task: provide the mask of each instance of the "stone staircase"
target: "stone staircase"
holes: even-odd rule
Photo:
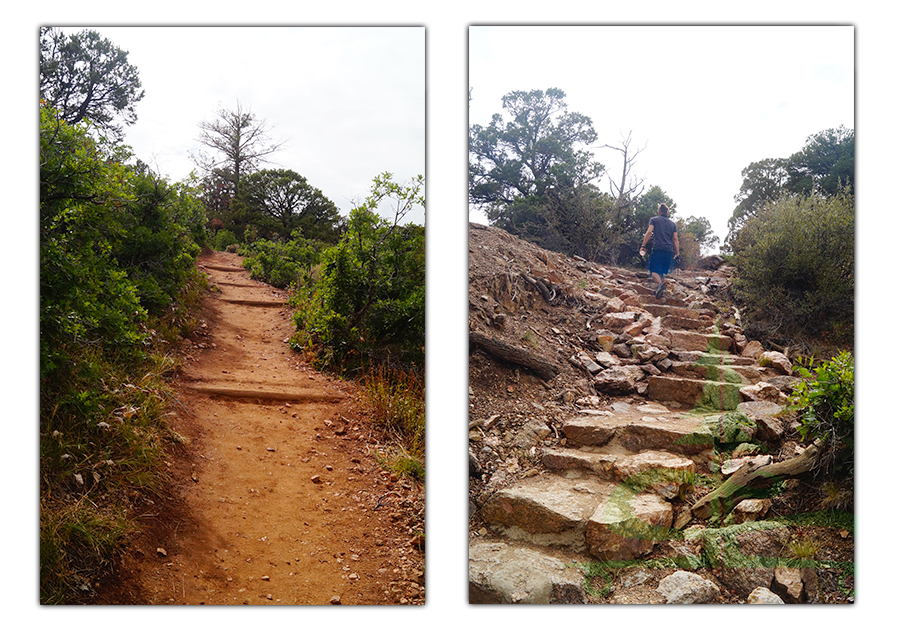
[[[638,394],[626,394],[603,410],[585,410],[562,425],[564,445],[538,447],[545,470],[491,494],[480,510],[482,521],[499,539],[474,539],[470,544],[470,597],[479,602],[543,602],[555,596],[566,602],[583,601],[573,589],[572,569],[561,564],[573,560],[623,561],[648,557],[657,545],[671,539],[672,532],[691,523],[690,503],[697,474],[718,471],[716,445],[751,438],[753,427],[733,426],[735,418],[730,416],[746,398],[740,390],[776,374],[775,368],[758,366],[756,359],[737,354],[733,336],[722,334],[711,311],[691,309],[677,296],[658,301],[639,280],[629,285],[640,301],[639,312],[632,297],[627,310],[635,313],[633,322],[646,325],[632,330],[627,344],[639,359],[620,359],[622,364],[638,365],[647,375]],[[510,575],[510,565],[498,566],[499,553],[517,554],[532,570]],[[611,331],[628,332],[627,318],[604,317]],[[545,563],[544,571],[538,571],[535,562]]]

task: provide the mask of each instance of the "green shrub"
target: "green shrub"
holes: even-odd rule
[[[296,231],[289,242],[259,240],[249,245],[242,246],[238,253],[244,256],[243,266],[249,270],[252,278],[280,288],[300,287],[308,284],[315,278],[313,273],[320,261],[322,249],[326,246],[319,241],[305,239]]]
[[[116,252],[116,258],[134,285],[142,305],[152,315],[161,315],[170,307],[192,274],[200,247],[194,240],[188,224],[203,223],[195,216],[203,212],[197,209],[199,201],[187,192],[146,171],[134,170],[130,179],[130,199],[122,215],[125,233]]]
[[[813,360],[807,360],[805,365],[798,366],[797,371],[804,379],[795,388],[791,397],[791,407],[800,413],[800,432],[804,440],[811,439],[822,439],[825,443],[822,464],[826,471],[840,473],[853,473],[854,409],[854,360],[850,352],[842,352],[829,361],[823,362],[813,367]]]
[[[745,306],[743,312],[746,336],[761,340],[768,339],[787,343],[799,340],[819,340],[839,348],[850,348],[853,342],[854,308],[854,199],[847,189],[835,196],[827,197],[817,193],[806,195],[787,195],[769,204],[757,215],[747,220],[734,241],[734,263],[736,274],[733,289],[736,299]]]
[[[414,224],[399,225],[397,221],[402,216],[399,212],[392,223],[374,212],[380,200],[386,197],[396,198],[399,209],[424,201],[420,195],[421,179],[409,187],[397,186],[387,176],[377,177],[373,195],[363,204],[351,212],[346,231],[338,244],[323,251],[321,257],[321,276],[316,283],[296,295],[298,309],[294,317],[298,332],[293,339],[293,344],[307,351],[314,363],[350,371],[362,371],[373,366],[394,364],[424,372],[425,316],[425,228]]]
[[[226,251],[230,245],[237,244],[240,242],[236,235],[231,231],[227,229],[220,229],[213,237],[210,243],[213,250],[220,251]]]
[[[127,516],[130,494],[160,492],[168,429],[162,416],[168,399],[160,378],[175,365],[164,353],[165,339],[186,330],[195,322],[185,303],[198,301],[202,282],[194,265],[205,222],[203,211],[190,186],[172,185],[150,173],[141,163],[129,167],[130,150],[109,144],[98,144],[82,126],[71,126],[59,120],[51,109],[40,109],[40,404],[41,602],[49,603],[82,601],[130,528]]]

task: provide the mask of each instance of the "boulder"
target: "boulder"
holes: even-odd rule
[[[786,603],[776,594],[767,588],[762,587],[758,587],[750,593],[747,599],[747,604],[769,604],[782,605]]]
[[[563,424],[561,429],[563,434],[571,444],[591,446],[602,446],[609,442],[615,434],[617,428],[609,424],[605,416],[595,415],[587,415],[568,420]]]
[[[608,368],[620,365],[621,363],[620,358],[605,350],[594,355],[595,361],[603,367]]]
[[[620,394],[633,392],[636,388],[638,382],[642,380],[645,376],[645,372],[638,367],[633,365],[621,365],[604,370],[597,374],[594,379],[594,388],[600,392],[610,394]]]
[[[788,398],[777,387],[765,381],[761,381],[753,385],[745,386],[740,389],[740,394],[748,401],[761,401],[772,402],[778,404],[787,404]]]
[[[603,326],[607,329],[619,331],[635,321],[635,312],[612,312],[606,314],[602,319]]]
[[[703,604],[712,602],[721,592],[717,585],[697,574],[685,571],[676,571],[660,581],[657,590],[664,595],[668,604]]]
[[[601,347],[603,351],[608,352],[612,351],[616,338],[616,334],[611,331],[603,329],[597,332],[596,337],[598,345]]]
[[[766,379],[766,383],[775,386],[778,390],[787,395],[791,394],[796,386],[802,381],[799,377],[797,377],[786,375],[778,375],[780,376],[770,377]]]
[[[620,457],[613,454],[607,454],[568,448],[545,448],[542,454],[542,462],[545,467],[558,472],[581,471],[593,472],[605,479],[610,479],[614,478],[613,470],[616,462]]]
[[[671,500],[679,497],[691,486],[694,480],[695,464],[690,459],[667,452],[650,450],[642,452],[619,459],[613,466],[614,476],[620,481],[628,481],[632,484],[644,484],[664,499]]]
[[[788,357],[783,354],[776,351],[767,351],[758,356],[758,361],[761,366],[774,368],[773,369],[783,375],[791,375],[793,371],[793,367]]]
[[[718,270],[725,262],[725,258],[722,256],[717,254],[713,254],[700,259],[697,266],[702,269],[709,270]]]
[[[762,520],[771,507],[772,503],[770,499],[747,499],[740,502],[735,508],[735,522],[739,524],[742,523]]]
[[[758,587],[770,588],[774,577],[774,567],[764,564],[783,555],[785,546],[790,537],[790,530],[781,523],[769,521],[759,521],[716,529],[710,528],[700,530],[699,535],[707,561],[715,568],[721,568],[720,581],[738,594],[745,597]]]
[[[602,367],[595,362],[588,354],[583,351],[579,351],[574,355],[569,360],[573,365],[586,371],[593,375],[601,371]]]
[[[811,568],[777,567],[775,571],[775,577],[771,589],[788,603],[807,603],[816,601],[818,585],[816,570]]]
[[[784,437],[786,424],[778,416],[784,407],[775,403],[763,401],[747,401],[738,405],[738,412],[748,417],[757,427],[756,436],[762,441],[776,441]]]
[[[624,312],[626,307],[625,303],[621,298],[615,297],[608,300],[604,308],[605,312],[610,313],[620,313]]]
[[[517,433],[513,442],[514,446],[520,449],[527,450],[549,436],[550,430],[544,422],[536,419],[529,419]]]
[[[615,343],[611,351],[620,358],[627,359],[631,358],[632,352],[631,347],[624,343]]]
[[[508,538],[524,541],[540,546],[556,546],[579,551],[585,548],[584,522],[597,510],[598,501],[615,488],[613,484],[591,478],[569,479],[551,475],[539,475],[524,479],[491,495],[481,509],[481,517],[489,527]]]
[[[754,359],[758,359],[760,355],[764,352],[764,348],[762,346],[760,342],[754,340],[749,342],[748,342],[741,352],[741,355],[745,357],[749,357]]]
[[[635,357],[644,363],[654,363],[668,357],[670,351],[645,343],[633,345],[632,349],[634,358]]]
[[[630,560],[650,552],[658,541],[663,539],[666,530],[672,526],[674,515],[672,506],[654,493],[645,493],[635,494],[626,488],[620,487],[598,507],[586,524],[585,539],[590,553],[596,557],[605,560]]]
[[[504,604],[581,604],[586,602],[583,575],[579,569],[567,566],[564,561],[528,547],[515,547],[498,542],[475,542],[469,546],[469,602],[473,604],[495,603]]]
[[[641,335],[645,327],[640,321],[636,321],[623,328],[622,331],[625,334],[634,337]]]

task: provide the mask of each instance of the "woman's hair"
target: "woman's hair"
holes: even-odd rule
[[[659,205],[658,212],[662,214],[663,215],[668,217],[669,214],[669,210],[668,206],[664,203],[660,203]]]

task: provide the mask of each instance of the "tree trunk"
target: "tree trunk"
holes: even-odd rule
[[[776,480],[789,476],[795,476],[811,470],[816,467],[823,444],[822,440],[818,439],[799,456],[777,463],[753,467],[749,464],[744,465],[716,490],[705,496],[692,506],[691,510],[693,517],[719,519],[727,514],[741,501],[750,496],[745,490],[751,483],[756,487],[765,486]]]
[[[514,346],[476,332],[470,332],[469,339],[471,343],[479,346],[492,355],[506,361],[523,366],[532,370],[540,377],[547,380],[554,378],[560,371],[556,364],[526,349]]]

